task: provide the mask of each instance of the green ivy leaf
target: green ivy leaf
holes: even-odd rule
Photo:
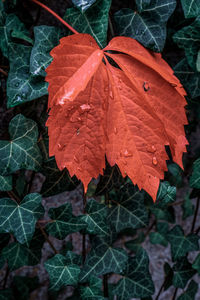
[[[181,0],[182,7],[184,12],[185,18],[193,18],[199,15],[200,13],[200,0]]]
[[[100,179],[97,185],[97,187],[95,193],[97,195],[104,195],[104,194],[109,192],[114,189],[118,190],[119,189],[121,185],[125,184],[126,180],[127,179],[123,178],[118,167],[116,165],[112,167],[110,165],[106,164],[106,168],[103,175],[100,176]]]
[[[68,8],[63,19],[70,23],[70,25],[78,31],[82,33],[87,33],[93,36],[101,48],[105,47],[107,43],[108,16],[109,10],[110,10],[111,0],[99,0],[91,6],[85,13],[81,13],[78,9],[74,8]]]
[[[169,182],[165,181],[163,182],[161,182],[159,188],[157,195],[156,203],[156,207],[163,208],[165,208],[167,205],[172,203],[176,201],[176,187],[169,184]]]
[[[8,58],[10,49],[9,45],[13,42],[13,38],[21,39],[30,43],[32,43],[32,39],[29,37],[29,33],[27,29],[26,29],[24,25],[15,14],[10,14],[8,15],[7,15],[4,26],[0,26],[0,48],[4,56]]]
[[[193,170],[192,174],[190,178],[190,187],[198,189],[200,189],[200,158],[196,160],[193,164]]]
[[[46,178],[44,183],[43,184],[42,188],[41,193],[44,197],[47,197],[52,196],[65,191],[70,191],[76,188],[80,182],[75,176],[71,177],[70,177],[69,173],[66,168],[62,171],[61,172],[58,168],[54,157],[49,157],[49,148],[48,150],[49,140],[47,135],[39,142],[39,146],[41,150],[43,157],[43,163],[41,172],[45,175]]]
[[[173,284],[175,287],[184,288],[185,288],[186,285],[189,279],[195,274],[195,270],[191,268],[193,267],[192,266],[188,261],[186,257],[183,258],[178,260],[176,264],[174,265],[173,269],[174,273],[173,278]]]
[[[1,175],[8,175],[17,171],[17,170],[24,169],[32,170],[36,171],[40,170],[41,163],[42,159],[40,151],[37,145],[38,130],[37,125],[33,120],[25,118],[23,115],[19,114],[13,118],[9,124],[10,141],[2,140],[0,142],[0,157],[3,157],[0,161],[0,171]]]
[[[107,221],[108,209],[106,205],[98,203],[96,200],[92,199],[90,199],[87,203],[86,207],[86,211],[85,215],[82,216],[82,220],[87,224],[87,226],[86,230],[88,234],[96,234],[100,236],[103,236],[108,235],[108,226]]]
[[[198,251],[199,249],[198,241],[200,237],[194,234],[190,234],[186,236],[185,236],[182,228],[178,225],[176,225],[176,226],[172,228],[166,236],[168,240],[171,245],[172,258],[173,260],[174,261],[184,256],[190,251]]]
[[[30,61],[30,70],[31,74],[35,75],[46,76],[46,74],[45,70],[52,60],[52,57],[50,56],[50,52],[53,48],[59,44],[59,40],[61,37],[61,31],[59,28],[51,26],[41,25],[43,26],[35,26],[34,29],[34,44],[31,52]]]
[[[181,187],[183,184],[183,170],[175,163],[169,163],[167,167],[168,167],[169,178],[168,181],[169,181],[171,185],[173,185],[177,187]],[[177,77],[179,78],[178,75]]]
[[[94,299],[98,300],[102,300],[107,299],[103,297],[102,286],[102,279],[99,278],[94,276],[91,276],[90,280],[89,278],[89,282],[88,286],[80,286],[80,295],[82,300],[90,300]]]
[[[194,214],[194,205],[193,205],[189,196],[190,195],[186,195],[185,199],[184,197],[184,202],[182,206],[181,205],[183,212],[183,214],[182,219],[184,220],[188,217]]]
[[[136,238],[125,243],[125,246],[130,250],[136,253],[138,251],[142,248],[142,245],[141,245],[144,241],[145,240],[145,236],[143,232],[139,232],[137,238]]]
[[[183,28],[176,33],[173,37],[174,42],[181,48],[184,49],[187,60],[189,65],[192,69],[196,71],[196,65],[197,57],[200,45],[200,16],[196,18],[196,19],[192,24]]]
[[[192,265],[193,269],[197,270],[197,271],[200,276],[200,254],[198,254],[198,255],[195,259],[194,263]]]
[[[134,257],[129,257],[129,258],[126,270],[123,273],[123,278],[119,280],[119,281],[113,291],[114,292],[112,293],[117,295],[117,299],[122,300],[128,300],[132,298],[142,298],[147,297],[153,294],[154,294],[154,285],[149,272],[149,259],[147,254],[145,250],[141,248],[136,254]]]
[[[44,215],[44,209],[41,204],[41,195],[37,193],[33,193],[25,196],[21,203],[19,204],[9,198],[2,198],[0,202],[0,214],[1,218],[0,223],[0,232],[8,232],[13,233],[17,240],[21,243],[25,243],[27,244],[34,234],[36,221]]]
[[[67,257],[63,256],[64,255],[57,254],[50,259],[45,262],[44,265],[49,275],[50,281],[50,289],[53,290],[57,291],[62,287],[69,285],[76,285],[78,281],[78,277],[80,272],[80,267],[76,264],[72,264],[72,263],[68,261]]]
[[[49,213],[50,219],[51,217],[52,222],[48,223],[46,227],[47,232],[51,235],[61,240],[65,238],[68,234],[75,232],[77,232],[85,228],[87,224],[83,221],[81,216],[75,217],[72,213],[72,208],[70,203],[65,203],[67,204],[62,205],[57,208],[50,208]]]
[[[179,300],[195,300],[195,296],[197,292],[198,288],[198,284],[194,281],[192,279],[186,291],[176,299]]]
[[[16,106],[38,98],[44,95],[48,94],[47,87],[48,87],[48,83],[44,81],[44,78],[40,76],[35,76],[29,73],[30,65],[30,58],[32,47],[26,46],[19,44],[15,44],[10,47],[9,54],[10,70],[8,75],[7,84],[7,98],[8,96],[7,106],[8,108]]]
[[[148,224],[148,212],[144,204],[144,194],[139,191],[133,184],[128,183],[121,188],[118,193],[114,195],[110,194],[110,198],[113,204],[110,210],[108,217],[109,221],[113,227],[118,233],[124,229],[129,228],[137,229],[136,228],[146,227]],[[117,218],[117,223],[116,221]]]
[[[7,176],[1,176],[0,174],[0,191],[8,191],[12,190],[12,177],[11,175]]]
[[[175,75],[178,77],[185,89],[188,94],[191,98],[195,98],[200,96],[200,74],[199,72],[195,72],[193,69],[192,70],[188,64],[186,59],[183,59],[175,66],[174,71]]]
[[[127,253],[122,249],[118,248],[114,248],[104,240],[97,238],[96,237],[93,241],[93,246],[91,250],[87,256],[80,275],[80,281],[83,282],[87,281],[90,276],[97,276],[112,272],[117,273],[121,273],[124,268],[128,258]]]
[[[0,300],[13,300],[14,298],[12,292],[12,290],[10,289],[3,289],[5,290],[0,290]]]
[[[153,244],[159,244],[165,246],[163,247],[167,247],[168,243],[167,238],[166,240],[166,235],[168,231],[168,225],[169,224],[165,223],[158,222],[157,225],[157,232],[151,232],[149,236],[150,238],[150,242]]]
[[[26,246],[16,242],[10,244],[3,249],[2,254],[3,258],[8,261],[8,266],[11,271],[19,268],[26,265],[28,266],[32,266],[36,265],[40,262],[41,258],[41,250],[44,243],[44,238],[40,231],[36,230],[34,235],[28,246]]]
[[[166,38],[166,24],[169,18],[173,12],[176,6],[176,0],[169,0],[165,1],[161,0],[155,1],[145,1],[143,6],[143,2],[139,1],[136,1],[138,13],[132,10],[127,8],[122,9],[115,14],[114,19],[116,23],[117,31],[118,35],[132,37],[145,46],[157,52],[161,52],[164,46]]]
[[[156,220],[161,220],[166,221],[170,223],[175,223],[175,219],[174,210],[172,206],[170,207],[171,206],[164,208],[166,209],[162,208],[161,208],[155,204],[156,205],[152,205],[150,209],[151,211],[155,216]]]
[[[82,219],[87,225],[87,226],[86,230],[88,234],[95,234],[101,236],[109,235],[108,234],[108,228],[107,221],[108,209],[106,205],[98,203],[96,200],[92,199],[91,199],[87,202],[86,209],[85,208],[86,212],[82,217]]]
[[[96,0],[86,0],[88,1],[82,0],[72,0],[73,3],[82,13],[86,11],[90,6],[96,2]]]
[[[16,299],[21,300],[28,300],[30,299],[29,294],[38,287],[39,283],[39,281],[38,277],[31,277],[19,276],[15,276],[13,279],[12,288],[14,291],[14,292]]]

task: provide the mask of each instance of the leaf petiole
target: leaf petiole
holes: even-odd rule
[[[54,16],[61,22],[70,30],[75,34],[76,34],[80,33],[77,31],[71,26],[61,18],[61,17],[48,7],[39,1],[37,0],[30,0],[33,2],[42,7]]]

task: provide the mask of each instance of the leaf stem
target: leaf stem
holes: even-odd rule
[[[20,204],[21,199],[12,191],[7,191],[7,193],[11,199],[15,201],[19,204]]]
[[[65,21],[57,14],[52,10],[48,7],[39,1],[37,0],[30,0],[33,2],[42,7],[54,16],[62,23],[71,31],[75,34],[76,34],[80,33],[77,31]]]
[[[48,243],[56,255],[57,253],[58,255],[58,252],[52,243],[49,239],[48,236],[43,228],[40,224],[41,223],[37,223],[38,226],[41,231],[41,232],[43,235],[45,239]]]
[[[174,292],[174,294],[172,298],[172,300],[175,300],[176,298],[176,296],[178,289],[177,287]]]
[[[2,69],[0,67],[0,74],[1,72],[4,76],[8,77],[8,73]]]
[[[200,197],[198,197],[196,205],[195,212],[192,225],[191,232],[191,233],[194,232],[196,221],[198,213],[200,201]]]
[[[83,233],[82,238],[82,258],[84,264],[86,257],[86,235],[87,234]],[[85,215],[85,211],[87,202],[86,194],[84,190],[84,186],[83,188],[83,212]]]
[[[156,297],[155,300],[158,300],[163,289],[165,285],[166,279],[167,278],[165,278],[162,284]]]
[[[6,287],[7,281],[9,274],[9,268],[8,263],[7,261],[6,271],[4,279],[3,288],[4,290]]]

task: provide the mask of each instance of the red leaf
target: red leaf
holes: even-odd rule
[[[182,167],[182,153],[186,151],[187,142],[184,131],[184,126],[187,122],[184,109],[186,102],[184,98],[185,92],[177,78],[173,75],[173,71],[160,55],[149,51],[133,39],[125,37],[115,37],[105,49],[101,50],[91,36],[86,34],[77,34],[61,39],[60,45],[54,48],[51,53],[53,60],[51,64],[47,69],[47,75],[46,79],[49,83],[49,102],[50,114],[47,124],[49,131],[50,155],[55,155],[58,166],[61,170],[66,167],[73,177],[74,173],[83,182],[86,192],[88,184],[92,178],[102,174],[105,167],[105,154],[111,166],[117,164],[123,176],[129,176],[133,183],[146,190],[155,201],[159,184],[159,180],[164,178],[164,171],[167,170],[166,163],[167,155],[165,151],[165,145],[169,145],[171,150],[174,161]],[[115,61],[116,65],[110,61]]]

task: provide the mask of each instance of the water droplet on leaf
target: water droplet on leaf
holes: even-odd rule
[[[152,162],[154,166],[155,164],[155,167],[158,163],[157,158],[155,156],[152,158]]]
[[[80,129],[77,129],[77,133],[76,131],[77,137],[80,133]]]
[[[86,112],[90,111],[91,107],[91,106],[87,104],[84,104],[80,106],[82,112]]]
[[[59,151],[62,151],[65,147],[65,145],[61,145],[60,142],[57,146]]]
[[[173,87],[177,87],[177,84],[171,83],[172,88]]]
[[[144,82],[143,87],[145,92],[147,92],[150,88],[148,83],[146,82]]]
[[[116,127],[114,127],[114,132],[116,135],[118,131]]]
[[[132,157],[133,156],[132,152],[131,152],[127,150],[125,150],[124,155],[124,157]]]
[[[115,98],[113,96],[113,95],[112,91],[110,91],[110,95],[109,93],[111,99]]]
[[[155,153],[156,151],[156,147],[153,145],[148,145],[147,147],[147,151],[151,153]]]

